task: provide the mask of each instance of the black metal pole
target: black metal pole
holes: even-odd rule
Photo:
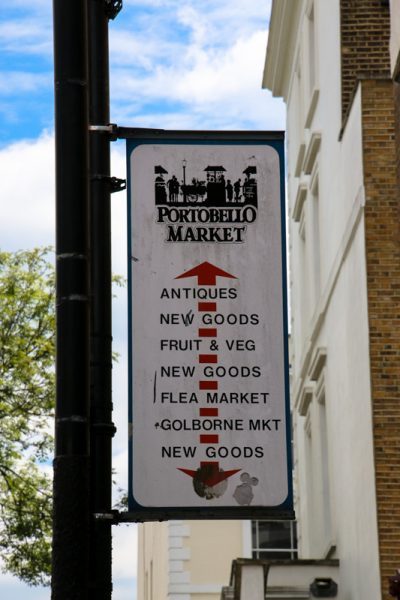
[[[110,120],[109,107],[109,88],[108,3],[104,0],[88,0],[89,28],[89,68],[90,80],[89,103],[90,133],[90,182],[91,248],[91,284],[92,302],[91,325],[91,395],[90,404],[91,426],[91,510],[93,517],[91,528],[90,585],[92,597],[98,600],[109,600],[112,595],[112,538],[110,513],[112,504],[111,490],[112,474],[112,437],[115,430],[112,420],[112,372],[111,259],[110,154],[110,133],[107,129]]]
[[[90,319],[89,300],[89,223],[88,166],[88,77],[87,54],[87,8],[84,0],[53,0],[54,28],[56,169],[56,273],[57,277],[56,406],[56,440],[54,466],[54,494],[52,600],[88,599],[89,527],[89,326]]]

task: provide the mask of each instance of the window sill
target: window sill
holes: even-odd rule
[[[300,221],[303,208],[307,195],[307,185],[303,183],[299,184],[293,209],[292,213],[292,217],[295,222],[299,222]]]
[[[308,412],[309,407],[312,401],[313,395],[313,389],[310,387],[304,387],[301,394],[298,399],[298,412],[300,416],[306,416]]]
[[[305,144],[301,143],[299,147],[294,175],[295,177],[299,177],[301,173],[305,152]]]
[[[321,142],[321,134],[315,131],[311,136],[306,153],[304,160],[304,165],[303,169],[306,175],[310,175],[312,171],[320,148]]]
[[[305,128],[308,129],[310,128],[313,120],[318,102],[319,97],[319,93],[320,93],[318,88],[314,88],[312,93],[311,96],[309,107],[307,113],[305,123]]]

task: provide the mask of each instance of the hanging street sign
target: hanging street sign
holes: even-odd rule
[[[200,518],[293,517],[292,498],[288,382],[283,133],[277,132],[189,132],[150,130],[127,130],[129,229],[130,459],[129,511],[139,520],[185,517]]]

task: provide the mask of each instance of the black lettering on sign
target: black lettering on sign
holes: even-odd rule
[[[182,323],[186,326],[192,325],[194,318],[194,314],[191,310],[187,314],[177,313],[172,313],[160,314],[160,324],[175,325]]]
[[[258,325],[260,320],[259,315],[254,313],[249,315],[245,314],[239,314],[231,313],[226,315],[221,313],[205,313],[202,317],[202,321],[204,325],[235,325],[233,326],[242,325]]]
[[[230,351],[234,350],[239,351],[254,351],[255,349],[255,344],[254,340],[243,340],[240,339],[236,340],[225,340],[226,342],[227,347]]]
[[[219,366],[218,367],[206,366],[204,369],[204,376],[207,377],[221,377],[219,378],[230,377],[234,378],[237,377],[245,378],[252,377],[257,378],[261,376],[261,370],[259,366],[248,367],[246,366],[239,367],[233,366],[229,367]]]
[[[196,452],[197,448],[189,446],[188,447],[174,446],[170,446],[166,447],[162,446],[162,457],[175,458],[180,458],[184,457],[188,458],[191,457],[195,457]]]
[[[207,299],[212,300],[231,298],[229,299],[236,299],[238,295],[238,291],[234,288],[219,288],[215,289],[209,288],[170,288],[172,289],[163,288],[159,298],[164,299],[198,299],[203,300]]]
[[[262,446],[250,447],[246,446],[242,447],[236,446],[231,447],[221,446],[208,446],[205,451],[207,458],[225,458],[229,457],[236,458],[250,458],[254,457],[261,458],[264,456],[264,451]]]
[[[243,243],[246,230],[246,226],[226,227],[195,227],[180,225],[167,225],[167,242],[200,242],[233,243]]]
[[[267,392],[232,392],[228,393],[222,392],[223,393],[213,392],[207,392],[206,400],[207,404],[266,404],[269,393]]]
[[[181,392],[174,394],[171,392],[161,392],[161,403],[180,404],[194,403],[198,403],[198,399],[196,393],[192,392],[193,393],[185,392]]]
[[[281,423],[281,419],[249,419],[249,430],[252,431],[279,431],[279,423]]]
[[[198,351],[203,340],[199,339],[160,339],[160,346],[161,350],[176,351],[186,352],[187,351]]]
[[[195,370],[195,366],[161,366],[161,377],[173,377],[178,378],[182,376],[185,377],[193,377]]]

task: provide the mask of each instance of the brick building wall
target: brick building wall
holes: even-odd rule
[[[358,80],[359,75],[368,74],[371,78],[377,76],[385,76],[390,79],[390,56],[389,52],[390,30],[390,16],[389,3],[382,0],[340,0],[341,18],[341,60],[342,82],[342,119],[345,120]]]
[[[370,357],[377,510],[382,598],[388,598],[388,579],[400,565],[400,326],[400,185],[400,87],[391,81],[389,48],[390,32],[390,16],[388,3],[381,0],[340,0],[341,20],[342,117],[344,128],[357,85],[362,85],[362,123],[364,180],[366,201],[365,210],[365,228]]]
[[[365,238],[369,329],[370,374],[371,382],[377,513],[382,599],[388,598],[388,577],[394,574],[400,566],[400,334],[400,85],[383,76],[372,79],[358,75],[357,82],[361,86],[362,108],[362,144],[365,198]]]
[[[387,597],[388,579],[400,565],[400,344],[400,249],[399,226],[399,199],[396,172],[396,156],[393,84],[391,80],[362,80],[362,118],[364,181],[366,198],[365,213],[365,229],[368,299],[370,355],[375,467],[382,597]]]
[[[393,85],[394,102],[395,118],[395,131],[396,153],[396,164],[397,174],[398,194],[400,198],[400,81],[396,81]],[[400,212],[399,214],[399,224],[400,222]]]

